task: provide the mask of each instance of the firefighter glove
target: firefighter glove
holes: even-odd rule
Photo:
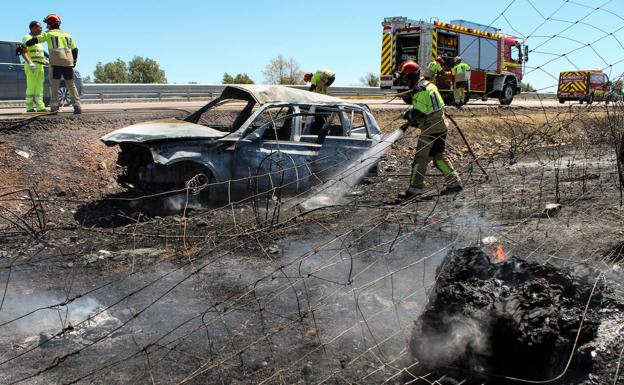
[[[28,63],[29,66],[32,71],[35,71],[36,70],[36,66],[35,63],[29,62],[31,63]]]

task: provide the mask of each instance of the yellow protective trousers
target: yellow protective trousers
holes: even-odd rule
[[[441,134],[425,135],[421,134],[418,139],[416,151],[412,165],[412,172],[410,180],[410,186],[417,188],[424,188],[424,182],[426,170],[429,163],[433,162],[435,166],[443,175],[445,179],[445,183],[447,187],[453,187],[461,185],[461,179],[454,169],[452,164],[447,158],[445,152],[445,147],[444,143],[446,139],[446,132]]]
[[[44,83],[45,79],[44,74],[44,65],[35,62],[35,70],[31,70],[30,66],[27,64],[24,65],[24,69],[27,83],[25,103],[27,111],[37,110],[38,111],[45,111],[45,107],[43,99]]]

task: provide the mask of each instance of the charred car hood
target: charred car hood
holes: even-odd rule
[[[173,119],[162,119],[164,120],[149,121],[129,126],[112,132],[100,138],[106,144],[110,146],[117,144],[126,142],[141,143],[155,141],[175,140],[198,139],[216,139],[224,137],[227,133],[219,131],[215,129],[200,125],[184,121]]]

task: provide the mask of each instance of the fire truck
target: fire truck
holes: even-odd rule
[[[589,105],[596,101],[604,101],[608,104],[612,100],[617,99],[612,89],[612,83],[606,74],[601,70],[585,70],[583,71],[575,71],[561,72],[560,75],[557,93],[558,100],[562,104],[569,100],[577,100],[582,104],[585,100]]]
[[[470,98],[498,98],[503,105],[509,105],[515,95],[521,93],[524,65],[528,60],[528,48],[522,39],[502,33],[496,28],[462,20],[456,20],[449,23],[438,21],[429,22],[409,19],[405,17],[384,18],[383,25],[380,85],[383,90],[395,90],[399,92],[409,89],[403,82],[399,72],[399,65],[406,60],[415,60],[423,68],[438,56],[442,56],[445,75],[438,79],[437,85],[445,100],[452,100],[452,88],[450,71],[454,64],[453,59],[459,55],[472,68],[466,102]],[[410,98],[403,98],[407,103],[411,103]]]

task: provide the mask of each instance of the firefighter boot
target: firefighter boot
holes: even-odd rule
[[[408,189],[403,192],[399,193],[399,198],[404,199],[406,199],[415,196],[420,195],[424,192],[424,188],[410,186]]]

